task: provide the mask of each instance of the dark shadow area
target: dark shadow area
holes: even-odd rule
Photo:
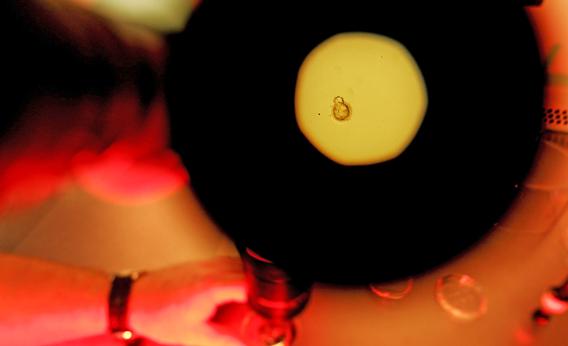
[[[531,165],[538,142],[542,110],[543,70],[530,24],[521,6],[512,2],[485,4],[454,2],[449,5],[421,1],[350,1],[340,3],[321,1],[297,1],[276,4],[268,1],[208,1],[196,11],[184,33],[170,37],[171,55],[167,78],[174,148],[180,152],[190,172],[192,185],[209,214],[232,238],[297,273],[307,274],[315,280],[350,284],[389,280],[425,272],[455,257],[480,240],[508,209]],[[342,31],[365,31],[389,36],[404,44],[420,66],[428,89],[429,105],[423,125],[413,143],[396,159],[380,164],[361,167],[341,166],[327,159],[308,143],[296,125],[294,113],[294,95],[297,72],[305,56],[320,42]]]

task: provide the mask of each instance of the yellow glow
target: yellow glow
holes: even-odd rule
[[[133,335],[134,334],[130,331],[124,331],[123,333],[122,331],[121,338],[124,340],[128,340],[132,339]]]
[[[177,32],[184,28],[192,9],[199,1],[197,0],[97,0],[73,0],[103,15],[118,21],[141,25],[162,32]]]
[[[305,136],[319,151],[332,160],[343,165],[362,165],[378,163],[392,159],[401,154],[413,140],[423,120],[427,106],[427,96],[426,87],[420,70],[411,55],[401,43],[386,37],[367,33],[342,33],[328,39],[319,45],[307,56],[300,69],[297,82],[295,100],[297,123]]]

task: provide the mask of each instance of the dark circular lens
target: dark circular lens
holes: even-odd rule
[[[171,59],[167,73],[167,87],[172,123],[173,144],[189,169],[192,186],[211,217],[233,238],[292,271],[308,273],[318,281],[351,283],[374,282],[406,277],[433,268],[463,252],[484,236],[505,212],[532,163],[541,126],[543,73],[532,29],[521,6],[512,0],[489,5],[474,2],[382,1],[351,0],[337,3],[326,1],[207,1],[195,12],[185,32],[171,38]],[[341,166],[322,155],[304,138],[295,121],[294,96],[297,71],[308,53],[325,39],[342,32],[370,32],[390,37],[404,44],[419,65],[428,91],[428,110],[416,138],[400,156],[387,162],[365,166]]]

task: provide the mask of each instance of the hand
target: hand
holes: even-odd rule
[[[241,260],[237,258],[219,258],[214,260],[186,264],[150,273],[139,279],[133,287],[130,305],[131,314],[130,319],[133,329],[144,336],[157,342],[169,344],[180,344],[196,346],[245,346],[235,337],[238,333],[238,323],[231,322],[226,318],[214,318],[219,307],[232,302],[243,303],[247,300]]]

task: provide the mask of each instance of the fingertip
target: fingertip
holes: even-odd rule
[[[237,283],[233,283],[222,286],[217,287],[213,292],[213,299],[218,303],[234,302],[241,303],[246,302],[247,298],[246,289],[244,283],[239,282]]]

